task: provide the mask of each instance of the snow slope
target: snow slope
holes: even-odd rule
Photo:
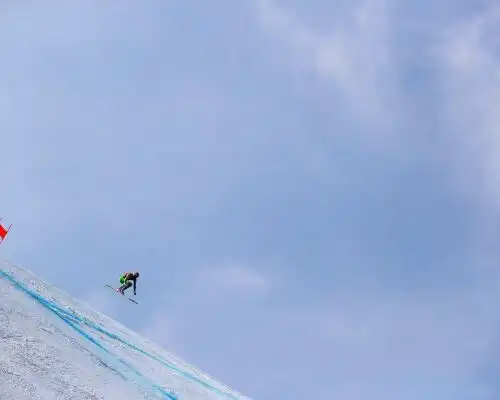
[[[0,400],[70,400],[95,400],[184,399],[188,400],[207,399],[250,400],[223,385],[116,322],[39,279],[32,273],[20,267],[4,263],[0,268]]]

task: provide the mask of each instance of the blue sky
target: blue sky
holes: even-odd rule
[[[15,226],[2,248],[2,257],[28,267],[40,276],[112,316],[234,388],[255,399],[298,398],[335,399],[497,399],[500,343],[499,290],[500,98],[499,7],[490,1],[399,2],[386,0],[284,2],[275,0],[198,2],[119,1],[47,2],[6,2],[0,9],[0,77],[2,217]],[[114,282],[125,270],[140,270],[139,307],[127,307],[104,291],[102,284]]]

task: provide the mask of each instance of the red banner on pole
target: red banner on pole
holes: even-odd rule
[[[2,244],[6,237],[12,226],[12,224],[9,225],[8,228],[5,228],[3,224],[1,222],[2,219],[0,217],[0,244]]]

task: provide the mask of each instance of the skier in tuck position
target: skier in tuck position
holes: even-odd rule
[[[120,279],[120,283],[123,285],[116,289],[116,290],[123,295],[124,295],[124,291],[131,287],[133,283],[133,291],[135,296],[136,294],[136,281],[139,277],[139,272],[131,273],[132,272],[127,272],[121,276]]]

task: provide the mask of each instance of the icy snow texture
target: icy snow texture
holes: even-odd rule
[[[151,399],[187,400],[210,399],[249,400],[182,361],[113,320],[101,314],[63,292],[38,279],[34,274],[20,267],[4,263],[0,268],[0,400],[128,400]]]

